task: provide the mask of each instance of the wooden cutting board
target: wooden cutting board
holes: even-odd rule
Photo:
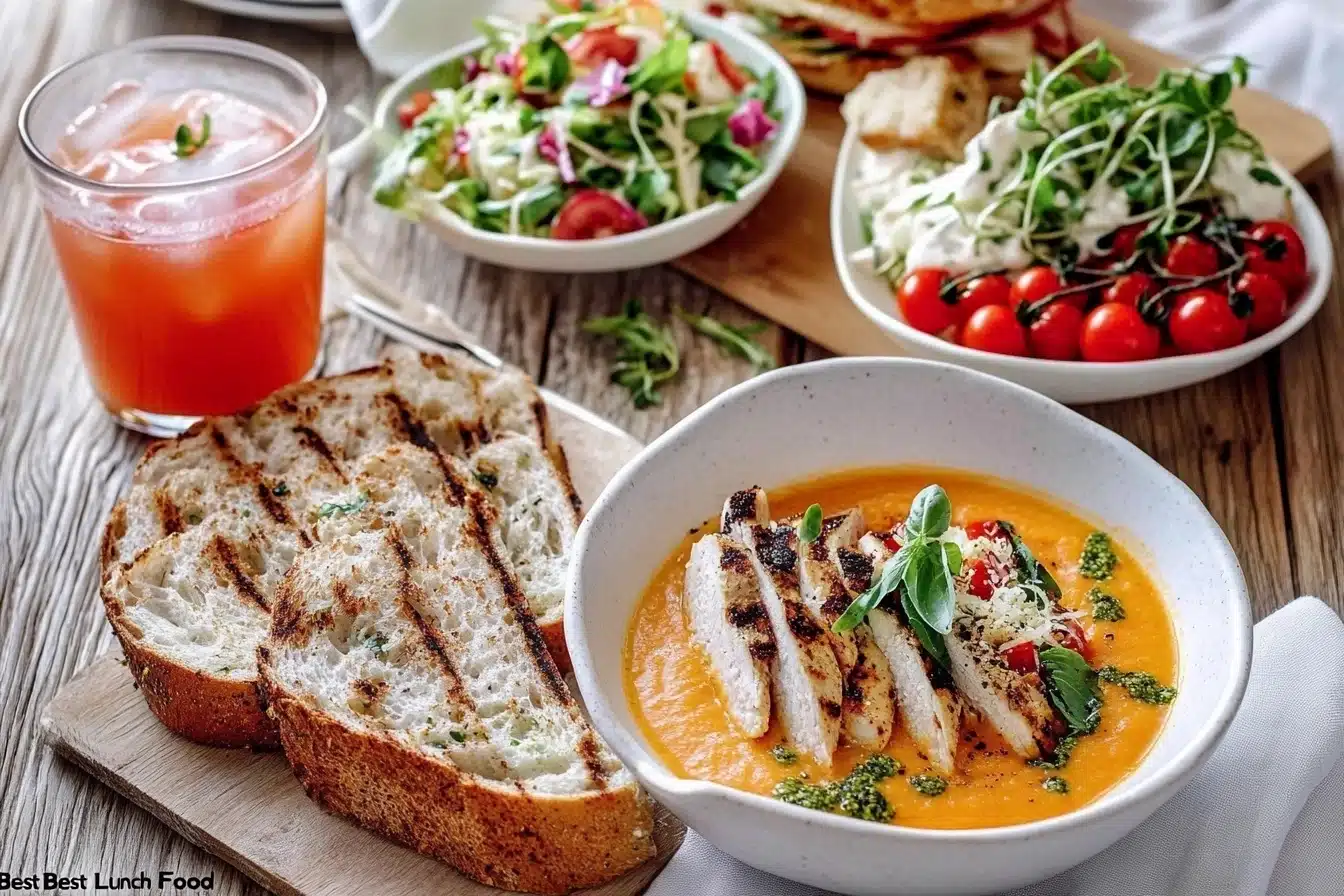
[[[773,188],[742,224],[710,246],[678,261],[678,266],[776,322],[837,353],[856,355],[898,354],[897,346],[858,311],[845,295],[833,264],[829,220],[833,171],[844,130],[837,102],[814,97],[809,103],[807,124],[795,154]],[[1329,167],[1332,142],[1322,121],[1265,93],[1242,88],[1230,101],[1244,127],[1261,139],[1270,155],[1305,180]],[[1137,83],[1148,83],[1161,68],[1183,65],[1182,61],[1136,41],[1117,28],[1087,17],[1075,17],[1076,31],[1083,42],[1099,36],[1125,61]]]
[[[273,892],[298,896],[499,896],[501,892],[458,875],[449,866],[392,843],[324,810],[307,798],[282,755],[198,746],[167,731],[147,709],[119,655],[106,655],[65,685],[45,710],[40,723],[45,739],[54,749],[194,843],[225,860]],[[641,446],[632,437],[566,400],[548,396],[555,430],[569,457],[575,486],[588,505],[611,477]],[[633,896],[640,894],[681,844],[686,828],[662,807],[655,807],[656,858],[615,881],[584,893],[594,896]]]

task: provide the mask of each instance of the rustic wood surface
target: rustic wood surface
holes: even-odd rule
[[[38,715],[60,685],[114,644],[94,595],[94,547],[105,514],[125,485],[145,441],[116,427],[102,412],[84,377],[61,286],[11,123],[0,134],[0,456],[0,870],[72,875],[163,869],[186,875],[213,873],[216,894],[261,893],[262,889],[47,749],[39,740]],[[1316,593],[1337,608],[1344,608],[1344,395],[1337,384],[1344,369],[1344,310],[1339,303],[1343,269],[1326,307],[1312,324],[1267,358],[1218,380],[1168,395],[1083,410],[1134,442],[1191,485],[1227,531],[1248,575],[1258,617],[1302,593]],[[443,306],[486,344],[551,388],[604,415],[642,439],[651,438],[720,390],[752,375],[746,363],[725,358],[676,322],[687,373],[667,390],[664,406],[639,413],[606,380],[607,353],[578,329],[585,316],[613,311],[632,295],[661,317],[677,305],[744,322],[755,315],[670,268],[594,277],[539,276],[491,268],[455,257],[429,236],[373,208],[356,182],[344,186],[331,208],[385,274],[401,287]],[[337,111],[348,101],[368,101],[377,84],[350,38],[224,17],[174,0],[66,0],[0,3],[0,41],[5,77],[0,82],[0,121],[14,123],[21,100],[43,74],[59,64],[139,36],[167,33],[221,34],[266,43],[299,58],[324,77]],[[375,355],[382,339],[364,325],[346,319],[332,324],[327,345],[328,365],[339,370]],[[1344,229],[1344,198],[1336,181],[1321,184],[1316,191],[1338,245]],[[764,335],[787,363],[825,353],[774,327]],[[343,140],[354,128],[337,113],[332,136]]]

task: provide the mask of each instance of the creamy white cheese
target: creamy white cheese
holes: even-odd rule
[[[697,41],[690,46],[688,57],[688,72],[693,76],[696,95],[700,102],[707,105],[717,105],[731,102],[736,96],[734,89],[721,72],[715,58],[713,50],[709,43],[704,41]]]
[[[1247,217],[1255,220],[1284,218],[1287,208],[1287,191],[1285,187],[1259,181],[1250,175],[1253,168],[1268,167],[1245,150],[1221,148],[1215,157],[1208,182],[1222,194],[1222,203],[1226,212],[1233,217]]]

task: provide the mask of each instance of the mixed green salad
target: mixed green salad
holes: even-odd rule
[[[588,239],[630,232],[687,214],[716,201],[730,201],[764,169],[760,151],[777,131],[774,73],[757,75],[738,66],[718,43],[694,37],[677,16],[646,0],[551,0],[551,13],[540,22],[527,25],[492,17],[476,23],[485,38],[485,47],[436,70],[430,89],[416,94],[397,109],[402,131],[380,161],[373,186],[377,202],[412,215],[448,210],[476,228],[493,232],[562,239]]]

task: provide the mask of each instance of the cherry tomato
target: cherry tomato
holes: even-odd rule
[[[912,271],[902,280],[897,293],[900,309],[907,322],[920,331],[932,334],[940,333],[957,323],[953,297],[943,295],[942,289],[949,272],[936,268],[920,268]]]
[[[1062,621],[1063,630],[1055,633],[1056,640],[1063,646],[1077,652],[1090,661],[1092,657],[1092,647],[1082,626],[1075,619],[1067,619]]]
[[[959,322],[963,323],[979,308],[994,305],[1008,306],[1011,287],[1010,281],[1002,275],[986,275],[975,278],[966,284],[959,296],[956,311]]]
[[[1147,360],[1157,357],[1161,344],[1161,334],[1158,328],[1147,323],[1135,307],[1118,303],[1105,303],[1092,310],[1084,320],[1080,341],[1080,350],[1084,360],[1094,362],[1121,362]]]
[[[1251,309],[1247,318],[1248,335],[1252,337],[1268,332],[1283,323],[1288,314],[1288,296],[1282,284],[1268,273],[1247,271],[1234,283],[1234,300],[1250,300]]]
[[[1202,288],[1187,291],[1178,295],[1168,322],[1168,330],[1175,346],[1184,354],[1204,353],[1233,347],[1245,341],[1248,330],[1247,319],[1235,313],[1228,296],[1211,289]]]
[[[1062,289],[1064,285],[1058,274],[1051,267],[1038,265],[1029,268],[1017,275],[1011,286],[1009,306],[1014,309],[1025,303],[1034,303]]]
[[[610,193],[595,189],[584,189],[575,193],[560,208],[551,229],[551,237],[564,240],[578,240],[600,238],[631,232],[646,227],[648,223],[641,214],[622,199]]]
[[[1008,667],[1022,674],[1034,673],[1039,671],[1038,651],[1032,642],[1023,642],[1003,652],[1003,658]]]
[[[894,534],[889,534],[882,540],[885,547],[894,553],[899,551],[901,548],[901,543]]]
[[[973,540],[980,538],[1001,539],[1005,537],[1004,531],[995,520],[981,520],[969,523],[964,528],[968,539]]]
[[[735,93],[740,93],[750,82],[749,78],[727,53],[719,43],[711,40],[709,44],[716,67]]]
[[[1120,228],[1111,234],[1107,256],[1112,263],[1125,262],[1134,256],[1136,252],[1138,239],[1147,227],[1147,223],[1135,223]]]
[[[971,595],[987,601],[994,593],[994,586],[990,579],[989,567],[984,560],[976,558],[967,561],[965,572],[967,579],[967,590]]]
[[[1102,292],[1102,302],[1111,303],[1126,304],[1137,308],[1142,300],[1146,298],[1151,294],[1154,284],[1152,278],[1141,272],[1123,274]]]
[[[403,129],[410,129],[414,123],[433,103],[433,97],[430,91],[418,91],[407,100],[399,104],[396,111],[399,123]]]
[[[1028,341],[1032,352],[1036,357],[1052,360],[1072,360],[1078,357],[1080,350],[1079,342],[1084,320],[1083,312],[1073,305],[1058,301],[1048,305],[1028,328]]]
[[[601,65],[608,60],[614,60],[624,66],[632,66],[638,57],[639,43],[637,39],[618,34],[614,25],[610,27],[583,31],[572,37],[565,45],[566,52],[574,62],[593,68]]]
[[[1247,266],[1250,271],[1268,274],[1282,285],[1290,298],[1296,296],[1307,282],[1307,258],[1304,244],[1299,234],[1289,223],[1281,221],[1263,221],[1254,225],[1249,234],[1251,241],[1246,244]]]
[[[1006,307],[994,305],[980,308],[972,314],[960,331],[960,343],[966,347],[999,354],[1022,356],[1027,354],[1026,332],[1013,311]]]
[[[1163,265],[1169,273],[1179,276],[1199,277],[1212,275],[1219,270],[1218,252],[1213,245],[1199,238],[1187,234],[1176,237],[1169,245]]]

